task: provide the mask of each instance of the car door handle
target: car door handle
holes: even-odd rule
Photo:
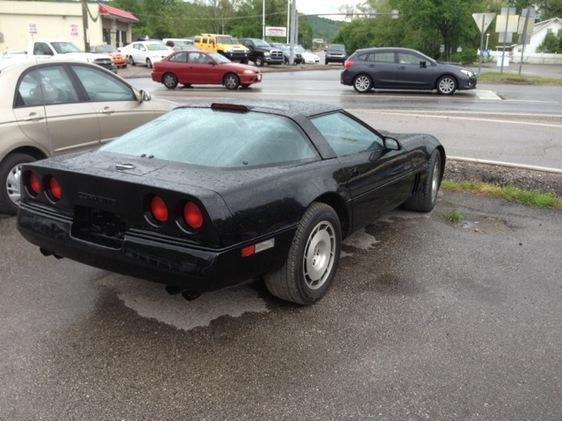
[[[100,113],[109,114],[113,113],[114,111],[111,107],[107,106],[105,106],[101,111],[100,109]]]
[[[28,114],[28,116],[23,120],[28,121],[37,121],[42,119],[44,117],[40,115],[39,116],[36,112],[32,112]]]

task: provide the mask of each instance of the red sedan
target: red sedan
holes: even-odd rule
[[[171,55],[159,62],[154,63],[152,74],[152,79],[157,82],[162,83],[169,89],[174,89],[179,83],[188,87],[194,84],[220,84],[231,90],[238,89],[239,86],[246,88],[253,84],[261,81],[262,75],[258,68],[242,64],[234,63],[218,53],[208,53],[197,51],[180,51]]]

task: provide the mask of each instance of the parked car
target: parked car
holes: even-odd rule
[[[184,51],[188,50],[195,51],[200,50],[193,45],[193,38],[165,38],[161,40],[170,50],[175,51]]]
[[[129,64],[133,65],[141,64],[145,65],[149,68],[152,68],[153,64],[158,62],[169,55],[171,51],[160,41],[143,41],[139,42],[134,42],[120,49],[120,50],[127,58]]]
[[[297,45],[295,48],[295,53],[299,54],[302,58],[304,64],[318,64],[320,61],[319,56],[311,52],[304,49],[301,45]]]
[[[238,61],[244,64],[248,64],[248,56],[249,50],[244,46],[235,38],[229,35],[206,34],[202,34],[195,37],[193,43],[199,50],[207,52],[215,52],[220,54],[232,61]]]
[[[90,49],[92,53],[108,55],[110,56],[115,67],[120,68],[126,68],[128,63],[127,57],[126,57],[114,47],[107,44],[102,44],[104,45],[95,46]]]
[[[289,64],[290,62],[290,45],[286,44],[274,43],[272,43],[273,46],[283,51],[284,59],[284,64]],[[294,52],[293,51],[294,56],[292,64],[302,64],[304,63],[304,59],[303,59],[301,54],[297,52],[295,47]]]
[[[225,57],[217,53],[209,53],[193,51],[190,52],[184,51],[180,52],[176,52],[160,62],[155,64],[152,73],[152,81],[161,82],[169,89],[175,89],[179,83],[188,87],[195,84],[219,84],[224,85],[227,89],[234,90],[239,87],[246,88],[253,84],[261,81],[262,75],[258,68],[243,64],[234,63]]]
[[[440,63],[416,50],[401,48],[371,48],[358,50],[349,57],[344,64],[345,69],[341,75],[341,84],[350,85],[359,93],[366,93],[373,89],[403,89],[434,90],[443,95],[451,95],[457,90],[476,89],[477,78],[471,70],[454,65]]]
[[[169,292],[182,292],[190,299],[203,290],[213,290],[263,276],[270,292],[281,299],[301,304],[312,304],[324,296],[333,281],[339,261],[342,239],[382,214],[400,205],[412,210],[429,212],[435,205],[445,163],[445,152],[437,139],[429,135],[384,135],[338,107],[314,103],[199,103],[179,108],[91,152],[46,160],[23,166],[23,201],[18,216],[18,229],[27,240],[41,248],[42,254],[65,257],[100,268],[167,284]]]
[[[282,50],[273,47],[268,43],[260,39],[252,38],[241,38],[240,40],[241,44],[248,48],[249,51],[248,56],[249,60],[253,62],[256,66],[261,67],[265,64],[284,64],[284,55]]]
[[[0,127],[0,213],[14,214],[21,194],[20,177],[22,164],[54,155],[96,146],[114,138],[162,114],[171,108],[168,101],[151,100],[146,92],[136,90],[123,79],[108,71],[97,66],[79,62],[51,58],[39,61],[35,59],[0,66]]]
[[[345,46],[342,44],[330,44],[325,51],[325,63],[326,65],[332,62],[340,63],[344,63],[347,57]]]
[[[74,43],[63,40],[56,40],[36,39],[29,42],[26,50],[16,51],[9,52],[8,56],[14,61],[19,60],[25,62],[32,57],[44,59],[47,58],[55,58],[67,60],[72,60],[92,63],[109,70],[114,71],[115,67],[110,56],[106,54],[100,54],[88,53],[81,51]]]

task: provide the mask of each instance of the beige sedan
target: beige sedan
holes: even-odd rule
[[[95,65],[68,61],[40,61],[27,60],[3,65],[0,61],[0,125],[0,213],[15,214],[20,196],[20,169],[22,164],[54,155],[93,147],[119,136],[172,109],[174,105],[168,101],[151,99],[148,93],[136,90],[120,77]]]

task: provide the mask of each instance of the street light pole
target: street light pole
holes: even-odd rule
[[[265,0],[262,0],[262,39],[265,40]]]

